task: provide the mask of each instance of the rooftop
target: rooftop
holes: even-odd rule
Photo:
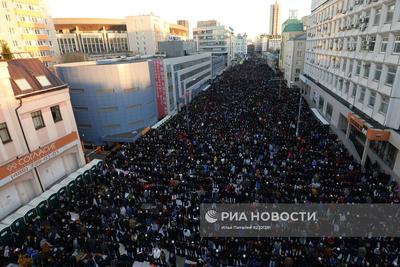
[[[103,59],[95,61],[85,61],[68,63],[58,64],[54,66],[56,67],[69,67],[88,66],[107,65],[128,64],[135,63],[144,62],[158,58],[160,58],[160,56],[156,56],[150,55],[148,56],[143,56],[125,57],[119,58]]]
[[[63,89],[67,87],[60,79],[47,68],[43,64],[40,60],[31,58],[27,59],[15,59],[7,61],[8,69],[10,76],[10,80],[13,91],[15,96],[24,97],[44,93],[50,90]]]

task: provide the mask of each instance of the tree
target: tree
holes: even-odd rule
[[[2,41],[0,39],[1,49],[1,55],[3,59],[9,60],[13,59],[14,56],[13,55],[10,48],[9,47],[7,43],[8,42]]]

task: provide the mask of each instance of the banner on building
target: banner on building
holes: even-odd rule
[[[34,168],[53,158],[62,153],[68,149],[79,143],[78,135],[75,131],[69,134],[28,154],[24,155],[17,159],[3,166],[0,166],[0,185],[4,184],[30,171]]]
[[[153,61],[154,71],[154,76],[156,92],[157,104],[158,115],[158,119],[162,119],[164,117],[168,114],[167,106],[166,91],[165,86],[164,69],[163,60],[159,59]]]

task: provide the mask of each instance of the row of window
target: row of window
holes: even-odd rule
[[[0,138],[3,144],[7,143],[12,142],[12,139],[6,122],[2,122],[1,124],[0,122]],[[45,125],[41,110],[30,113],[32,114],[31,115],[33,123],[33,124],[36,130],[43,128]],[[62,117],[59,105],[58,105],[50,107],[50,108],[53,120],[56,123],[60,121],[62,121]]]
[[[307,45],[307,51],[311,51],[314,49],[320,49],[341,51],[345,50],[350,51],[365,51],[381,53],[385,53],[389,52],[393,54],[400,54],[400,33],[395,33],[395,35],[391,38],[388,35],[374,35],[376,36],[367,35],[355,37],[344,38],[340,38],[327,40],[327,39],[315,41],[309,41]],[[388,45],[390,38],[392,46],[392,51],[388,51]]]
[[[367,89],[363,86],[357,85],[349,80],[344,80],[344,79],[332,74],[324,75],[323,79],[320,82],[330,88],[336,88],[340,94],[344,93],[345,96],[349,96],[354,99],[356,98],[358,91],[359,93],[357,99],[358,103],[364,104],[366,99],[366,94],[369,90],[369,96],[367,104],[372,110],[375,106],[377,101],[377,97],[379,94],[379,99],[378,103],[380,103],[378,111],[383,114],[386,114],[388,109],[389,103],[390,98],[386,95],[375,92],[377,91]],[[352,87],[351,96],[349,93]]]
[[[395,2],[391,2],[383,6],[378,6],[371,9],[365,9],[357,13],[350,16],[334,18],[335,16],[346,13],[353,10],[351,1],[348,1],[348,7],[344,7],[342,2],[337,2],[337,7],[335,10],[335,5],[328,6],[323,10],[311,15],[310,20],[312,22],[311,27],[316,26],[316,27],[308,31],[308,37],[313,37],[318,36],[323,37],[326,35],[345,30],[350,30],[354,28],[358,28],[363,31],[370,25],[375,26],[381,25],[381,23],[389,24],[400,20],[400,17],[395,19],[395,9],[396,7]],[[364,3],[369,4],[380,0],[355,0],[362,4]],[[384,16],[384,21],[382,21],[382,13]],[[369,17],[373,17],[371,22]]]
[[[332,67],[332,69],[339,69],[343,72],[347,73],[347,77],[350,78],[353,74],[360,77],[362,69],[362,77],[369,79],[371,72],[371,64],[368,62],[363,62],[359,60],[353,60],[344,58],[340,59],[338,57],[334,57],[327,62],[326,68]],[[380,83],[382,76],[383,65],[387,69],[386,76],[384,80],[384,83],[389,86],[393,86],[396,78],[397,69],[397,65],[388,65],[378,64],[374,63],[375,70],[372,79],[376,82]],[[319,60],[316,64],[317,66],[321,65]],[[313,60],[310,60],[311,63],[314,63]],[[355,65],[355,71],[353,66],[353,65]]]

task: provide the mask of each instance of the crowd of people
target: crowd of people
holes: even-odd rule
[[[181,111],[160,128],[149,132],[134,143],[124,145],[105,160],[103,166],[90,184],[77,188],[76,193],[70,197],[60,200],[60,208],[47,207],[44,216],[28,226],[26,232],[14,235],[13,245],[0,247],[0,264],[14,263],[23,266],[131,266],[136,262],[147,262],[152,266],[180,266],[184,260],[187,266],[252,266],[256,267],[307,266],[399,266],[400,239],[392,238],[202,238],[199,232],[199,207],[201,203],[398,203],[397,184],[373,166],[363,170],[334,135],[315,118],[307,104],[303,104],[299,134],[296,136],[299,90],[281,89],[267,86],[267,81],[273,73],[266,64],[247,60],[244,64],[230,68],[206,91],[199,94],[186,109]]]

